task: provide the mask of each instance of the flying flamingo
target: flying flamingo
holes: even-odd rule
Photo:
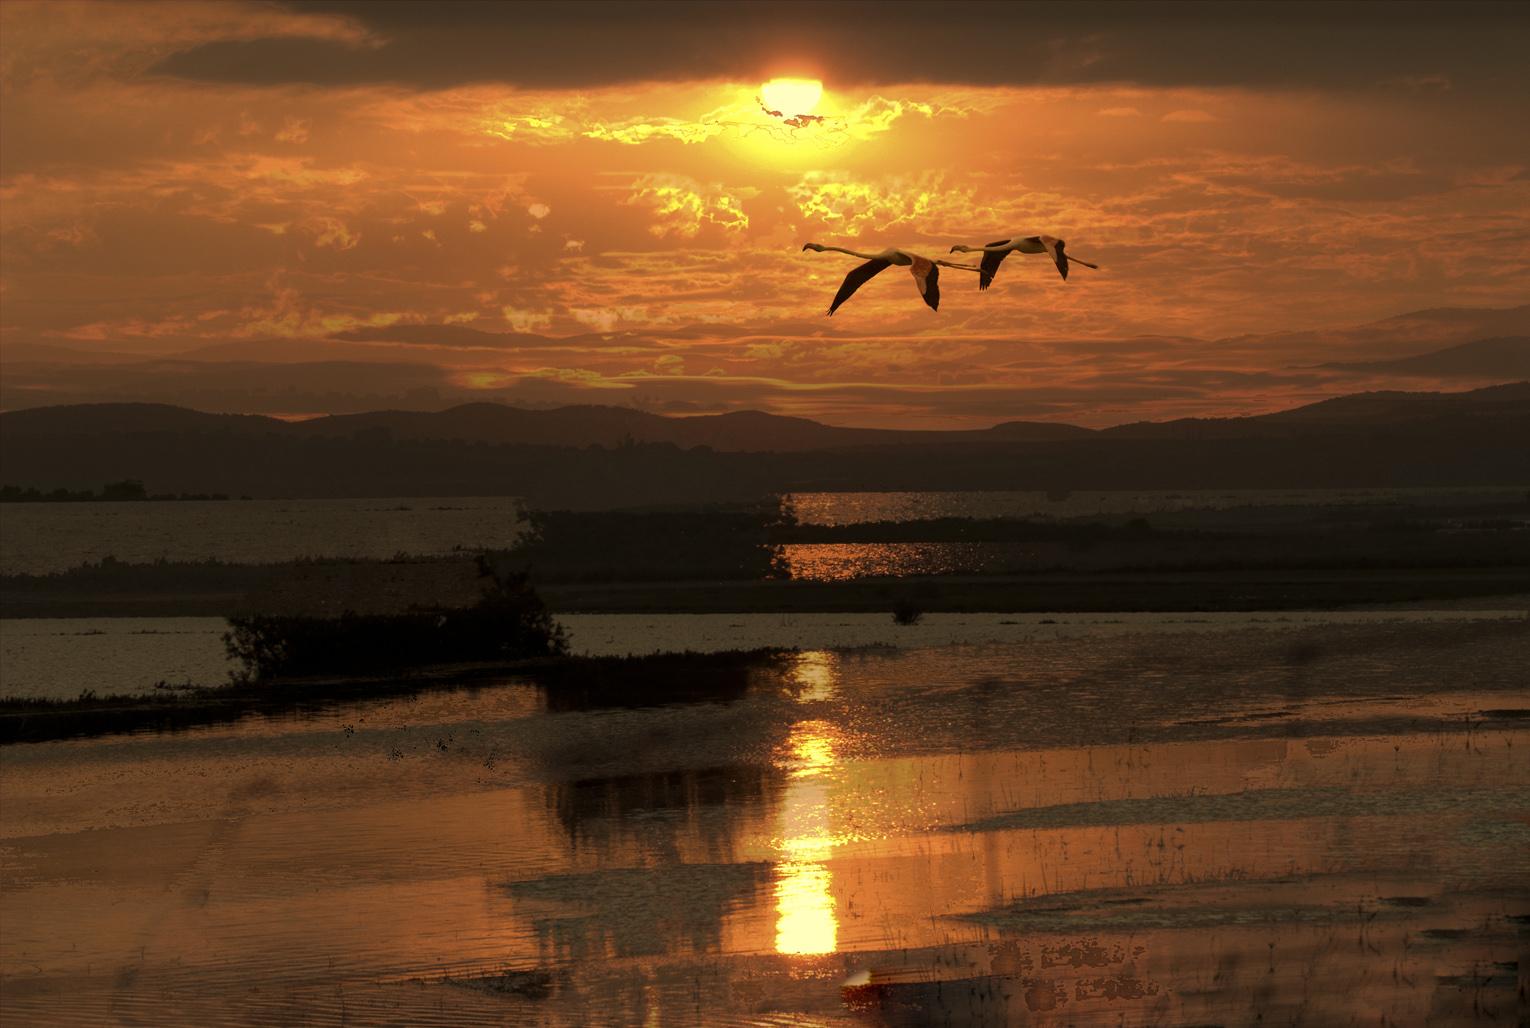
[[[959,244],[952,247],[950,253],[983,252],[979,284],[981,290],[988,288],[1002,262],[1009,253],[1016,252],[1031,254],[1045,253],[1051,256],[1064,280],[1068,278],[1068,267],[1070,263],[1076,263],[1098,271],[1097,265],[1065,255],[1065,240],[1043,235],[1000,240],[982,247],[972,247]]]
[[[891,248],[875,253],[863,253],[839,247],[810,243],[805,243],[802,251],[839,252],[867,260],[866,264],[859,266],[848,273],[827,312],[831,316],[863,284],[888,267],[896,265],[909,267],[925,303],[933,310],[939,310],[938,265],[977,272],[979,267],[940,260],[933,261],[907,251]]]

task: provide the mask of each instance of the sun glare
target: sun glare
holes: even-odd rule
[[[833,875],[828,863],[840,839],[835,836],[831,808],[831,785],[827,778],[838,768],[835,728],[825,721],[811,720],[794,724],[779,766],[790,768],[790,778],[781,802],[779,856],[774,868],[777,914],[775,948],[778,953],[790,955],[815,955],[835,952],[837,945],[837,909],[833,891]]]
[[[767,108],[780,112],[783,117],[788,118],[811,113],[820,100],[822,93],[822,82],[812,79],[778,78],[765,83],[761,89],[761,99]]]

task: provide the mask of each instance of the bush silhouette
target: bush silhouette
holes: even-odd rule
[[[335,618],[259,614],[231,617],[223,641],[230,657],[243,663],[247,677],[257,680],[289,675],[339,674],[381,671],[432,664],[522,659],[566,654],[567,639],[523,574],[500,572],[480,558],[479,569],[484,582],[483,596],[474,606],[463,608],[418,608],[395,614],[358,614],[349,611]]]
[[[894,605],[892,613],[893,619],[899,625],[915,625],[922,619],[923,610],[911,600],[905,598],[897,601]]]

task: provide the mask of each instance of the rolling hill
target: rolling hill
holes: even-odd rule
[[[431,413],[384,411],[289,422],[263,416],[211,414],[163,405],[107,404],[38,408],[0,414],[0,457],[5,485],[82,489],[129,477],[143,479],[153,491],[290,497],[520,495],[539,503],[591,507],[730,500],[792,490],[1271,488],[1528,484],[1530,476],[1530,381],[1457,393],[1365,392],[1261,416],[1129,424],[1099,431],[1058,424],[1006,423],[981,431],[892,431],[843,428],[757,412],[673,418],[625,408],[589,406],[534,410],[476,403]]]

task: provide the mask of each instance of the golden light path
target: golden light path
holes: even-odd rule
[[[774,868],[777,916],[775,948],[780,954],[805,955],[832,953],[837,947],[837,917],[831,889],[832,875],[825,864],[835,844],[829,809],[830,783],[826,777],[836,767],[835,726],[822,720],[804,720],[793,726],[780,763],[790,773],[781,808],[779,858]],[[796,675],[802,688],[797,697],[802,702],[822,701],[833,696],[834,674],[828,653],[811,652],[800,655]]]

